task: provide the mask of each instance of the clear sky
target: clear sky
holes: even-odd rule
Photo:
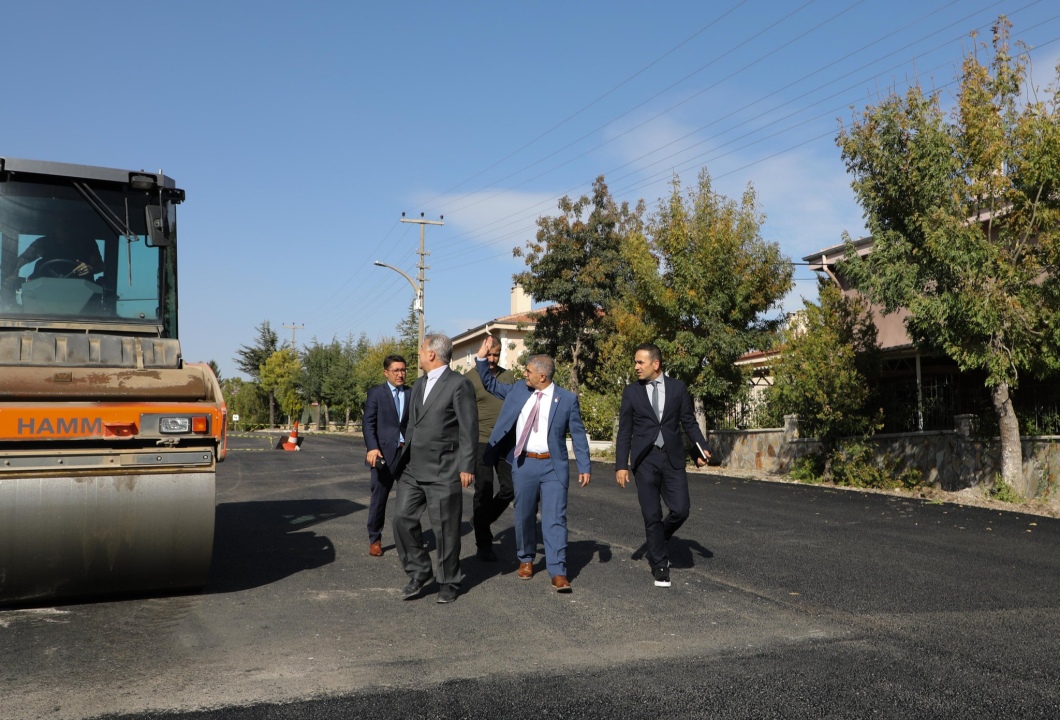
[[[706,165],[718,191],[737,199],[751,183],[767,217],[762,233],[794,260],[864,231],[834,139],[839,124],[892,88],[902,91],[914,79],[949,94],[974,28],[988,41],[992,22],[1004,12],[1014,24],[1013,37],[1029,43],[1036,76],[1047,82],[1060,56],[1060,6],[1053,0],[794,0],[490,2],[218,2],[146,3],[39,0],[6,4],[0,155],[167,172],[188,193],[179,213],[182,347],[186,360],[216,360],[225,376],[238,374],[232,358],[265,319],[289,342],[295,324],[297,345],[366,333],[373,339],[393,334],[414,296],[407,281],[372,261],[389,262],[414,276],[419,226],[400,223],[401,212],[445,223],[427,228],[426,322],[433,330],[456,334],[508,312],[511,275],[524,267],[510,252],[534,236],[536,217],[555,213],[558,198],[586,193],[602,173],[616,198],[655,206],[675,172],[687,188]],[[797,267],[798,286],[785,303],[790,310],[815,293],[812,272]]]

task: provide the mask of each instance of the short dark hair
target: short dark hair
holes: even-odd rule
[[[634,354],[641,351],[647,351],[649,354],[652,360],[659,361],[661,367],[662,362],[662,354],[660,348],[653,343],[642,343],[635,348]]]
[[[390,354],[385,357],[383,361],[383,366],[384,370],[388,370],[393,363],[399,362],[407,366],[408,364],[404,357],[400,355],[396,354]]]

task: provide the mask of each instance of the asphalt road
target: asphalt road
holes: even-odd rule
[[[831,489],[692,474],[693,516],[672,543],[673,588],[655,589],[643,555],[643,537],[635,491],[616,486],[610,464],[594,464],[592,484],[571,490],[569,511],[571,596],[553,593],[543,570],[529,582],[517,580],[510,510],[495,527],[501,563],[477,561],[468,522],[464,522],[464,593],[451,605],[436,604],[433,595],[402,602],[399,591],[406,581],[387,529],[382,558],[368,558],[365,528],[368,479],[359,438],[309,436],[298,454],[270,450],[275,437],[235,437],[219,474],[215,560],[209,584],[202,593],[0,610],[0,718],[653,718],[1060,718],[1060,520]]]

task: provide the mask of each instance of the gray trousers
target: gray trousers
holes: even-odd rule
[[[430,482],[417,480],[414,466],[410,464],[396,484],[396,503],[394,519],[394,535],[396,547],[405,572],[412,580],[425,581],[432,576],[432,565],[429,553],[423,546],[421,518],[425,508],[436,538],[438,566],[435,576],[439,584],[461,584],[463,577],[460,567],[463,492],[459,479],[452,481],[438,481],[436,477],[425,478]]]

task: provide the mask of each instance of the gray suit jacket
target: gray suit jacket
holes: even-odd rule
[[[465,376],[446,368],[436,382],[424,403],[423,399],[426,377],[417,380],[412,389],[404,448],[396,473],[399,478],[412,462],[417,482],[459,482],[460,472],[474,473],[477,459],[478,417],[474,386]]]

